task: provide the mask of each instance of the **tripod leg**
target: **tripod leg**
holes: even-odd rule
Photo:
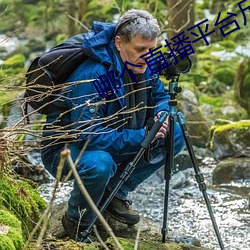
[[[168,120],[169,118],[169,129],[168,134],[166,140],[166,146],[167,152],[165,166],[165,188],[164,207],[163,221],[162,232],[162,242],[165,243],[166,241],[166,237],[168,230],[167,226],[168,214],[168,208],[169,192],[169,188],[170,180],[172,175],[172,171],[174,163],[174,124],[175,120],[174,116],[170,114]]]
[[[178,112],[177,115],[178,120],[184,137],[189,155],[194,168],[196,180],[199,186],[199,188],[202,193],[208,210],[213,226],[216,235],[220,246],[221,250],[224,250],[225,248],[223,244],[219,230],[213,213],[212,209],[206,190],[206,184],[205,184],[203,175],[200,170],[198,164],[197,160],[194,153],[190,140],[188,131],[187,130],[183,114],[180,112]]]

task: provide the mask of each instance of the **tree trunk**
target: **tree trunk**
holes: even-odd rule
[[[187,30],[187,29],[193,26],[195,21],[195,13],[194,8],[195,0],[166,0],[169,12],[168,39],[169,40],[175,36],[183,31],[184,31],[186,36],[190,38],[189,41],[190,41],[194,40],[194,36],[189,34],[191,33]]]
[[[76,21],[74,19],[78,18],[76,16],[76,5],[75,0],[69,0],[67,6],[68,11],[68,15],[70,16],[68,20],[69,20],[68,23],[68,32],[69,36],[72,36],[76,34]]]
[[[80,21],[87,12],[87,0],[80,0],[79,2],[79,6],[78,17]]]

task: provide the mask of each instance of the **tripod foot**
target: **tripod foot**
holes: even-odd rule
[[[162,234],[162,242],[165,243],[166,241],[166,237],[168,233],[168,229],[166,228],[162,228],[162,232],[161,230]]]

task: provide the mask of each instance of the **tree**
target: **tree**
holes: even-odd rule
[[[168,18],[169,20],[168,29],[168,36],[170,40],[172,38],[183,31],[189,36],[191,42],[192,40],[189,34],[191,33],[186,30],[194,25],[195,19],[195,12],[194,8],[195,0],[190,0],[186,1],[182,0],[175,1],[177,0],[166,0],[167,5],[169,10]]]

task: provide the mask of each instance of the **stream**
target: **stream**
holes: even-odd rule
[[[250,188],[250,180],[244,180],[234,181],[228,184],[212,185],[212,171],[216,164],[212,158],[207,157],[202,160],[200,168],[203,174],[207,188],[207,192],[220,233],[226,250],[250,250],[250,202],[249,198]],[[170,187],[168,209],[168,223],[169,232],[174,234],[178,238],[182,238],[189,237],[198,239],[203,247],[207,247],[216,250],[220,250],[217,238],[214,232],[212,224],[202,193],[197,186],[193,168],[189,168],[174,173],[170,181]],[[139,186],[135,192],[131,193],[129,197],[133,202],[132,208],[138,210],[141,216],[146,218],[159,227],[159,233],[162,226],[162,221],[164,210],[165,181],[162,177],[162,171],[158,171],[145,182]],[[57,194],[55,203],[59,203],[68,199],[72,186],[72,181],[61,187]],[[54,182],[43,184],[39,187],[42,197],[47,201],[49,201]]]

